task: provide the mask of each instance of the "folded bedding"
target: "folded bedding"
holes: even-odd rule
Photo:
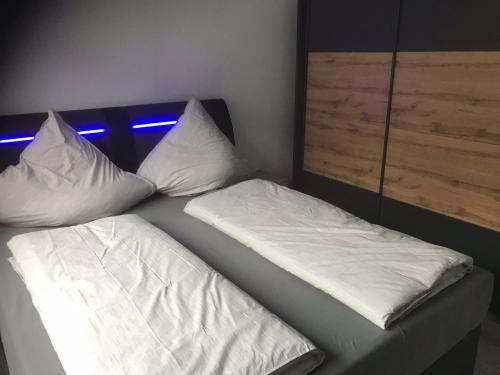
[[[213,226],[247,246],[277,265],[342,302],[384,330],[394,321],[406,314],[418,305],[472,271],[474,261],[468,256],[365,221],[321,200],[267,181],[251,180],[191,200],[185,207],[185,212]]]
[[[135,215],[125,215],[101,219],[77,226],[34,232],[15,236],[7,244],[12,253],[11,263],[24,282],[65,371],[68,375],[83,374],[151,374],[306,374],[321,363],[323,355],[311,342],[287,325],[165,233]]]

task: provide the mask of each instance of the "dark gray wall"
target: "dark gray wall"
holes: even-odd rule
[[[43,111],[52,106],[58,110],[179,100],[195,95],[200,98],[221,97],[226,99],[233,119],[237,141],[241,152],[262,167],[276,173],[288,174],[291,169],[296,25],[296,0],[96,0],[73,0],[69,1],[46,1],[42,7],[15,22],[15,32],[9,36],[11,41],[0,59],[0,114]]]

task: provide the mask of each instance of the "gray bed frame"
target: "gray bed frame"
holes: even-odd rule
[[[181,115],[187,102],[175,102],[128,106],[67,111],[60,112],[65,121],[76,128],[87,123],[99,123],[108,130],[104,137],[88,138],[117,165],[123,169],[134,172],[147,154],[168,130],[143,133],[137,138],[131,128],[130,124],[138,121],[157,120],[166,115],[177,118]],[[422,375],[444,375],[448,374],[463,375],[469,375],[473,373],[480,331],[480,325],[471,331],[459,342],[425,371]],[[28,134],[34,134],[47,116],[46,112],[4,116],[0,116],[0,139]],[[234,144],[234,135],[231,119],[225,101],[220,98],[201,101],[219,127]],[[20,154],[25,145],[21,143],[13,143],[0,147],[0,171],[4,170],[8,165],[17,163]],[[0,346],[0,375],[8,374],[7,366],[3,348]]]

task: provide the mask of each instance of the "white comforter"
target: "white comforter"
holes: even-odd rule
[[[260,180],[252,180],[191,200],[185,208],[185,212],[215,227],[236,239],[279,266],[339,300],[380,327],[385,329],[392,322],[428,298],[461,278],[472,269],[472,259],[460,253],[369,223],[325,202],[273,183]]]
[[[24,234],[12,238],[7,244],[14,255],[13,264],[23,278],[67,375],[114,374],[130,375],[219,374],[268,374],[281,368],[292,361],[297,366],[289,369],[291,373],[307,373],[321,362],[322,354],[304,337],[286,325],[165,233],[132,214],[102,219],[84,225]]]

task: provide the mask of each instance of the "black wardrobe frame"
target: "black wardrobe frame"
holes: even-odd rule
[[[325,200],[371,222],[411,235],[429,242],[448,247],[472,256],[477,265],[490,271],[495,274],[495,290],[490,309],[500,317],[500,232],[466,222],[390,198],[383,196],[383,185],[387,151],[387,146],[390,129],[390,118],[396,61],[399,45],[402,11],[405,1],[399,0],[397,27],[392,52],[392,60],[384,142],[381,170],[381,179],[378,193],[339,181],[333,180],[304,170],[304,154],[307,78],[307,62],[309,49],[310,9],[310,0],[298,0],[295,104],[295,119],[292,186],[298,190]],[[466,50],[473,50],[473,42],[467,41]],[[491,44],[479,46],[483,50],[492,50]],[[435,45],[431,48],[439,48],[444,46]],[[464,37],[459,33],[456,38]],[[500,52],[500,37],[498,49]],[[498,35],[500,36],[500,25]]]

